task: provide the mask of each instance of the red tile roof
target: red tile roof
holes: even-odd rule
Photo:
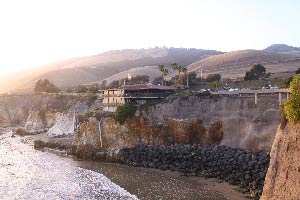
[[[155,84],[142,84],[138,85],[129,85],[121,86],[120,88],[124,89],[125,90],[143,90],[150,89],[167,90],[176,90],[176,88],[171,86],[153,85]]]

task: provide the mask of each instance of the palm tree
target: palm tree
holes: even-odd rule
[[[178,76],[180,80],[180,76],[182,71],[182,66],[181,66],[176,63],[172,63],[171,66],[174,70],[178,72]],[[176,84],[176,76],[175,78],[175,86]]]
[[[159,69],[162,73],[162,85],[164,85],[164,79],[167,75],[168,73],[168,69],[163,65],[159,65]]]
[[[187,75],[188,69],[185,67],[183,67],[181,71],[183,72],[187,79],[187,88],[188,86],[188,73]],[[182,83],[182,78],[181,81]]]
[[[179,83],[182,84],[182,80],[181,73],[184,73],[186,75],[188,71],[189,70],[185,67],[183,67],[179,65],[176,63],[172,63],[171,65],[174,70],[178,72]],[[176,84],[176,76],[175,78],[175,86]]]

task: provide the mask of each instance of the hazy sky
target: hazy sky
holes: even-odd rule
[[[95,54],[112,49],[137,48],[145,48],[157,46],[180,47],[191,47],[227,51],[243,49],[262,49],[274,43],[284,43],[296,46],[300,46],[299,38],[300,34],[300,0],[293,0],[196,0],[94,0],[0,0],[0,75],[22,69],[72,57]]]

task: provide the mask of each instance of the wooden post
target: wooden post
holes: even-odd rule
[[[257,104],[258,98],[258,94],[259,93],[255,92],[255,106]]]
[[[282,103],[282,95],[279,91],[279,105],[283,104]]]
[[[289,99],[289,95],[290,95],[288,91],[287,93],[287,101]]]

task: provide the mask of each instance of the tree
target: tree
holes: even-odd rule
[[[290,84],[290,90],[291,94],[289,99],[283,106],[286,117],[291,123],[295,123],[300,121],[300,77],[299,75],[295,75],[297,76],[294,76]]]
[[[86,92],[94,94],[98,93],[99,89],[99,86],[96,84],[92,85],[91,84],[88,88],[88,91]]]
[[[130,84],[144,84],[149,83],[150,79],[151,78],[147,75],[137,75],[133,77],[132,77],[130,81]]]
[[[162,73],[162,85],[164,85],[164,81],[166,76],[167,76],[168,72],[168,69],[163,65],[159,65],[159,69]]]
[[[172,63],[171,66],[173,69],[174,70],[178,72],[180,75],[179,66],[177,63]],[[175,86],[177,82],[176,80],[176,76],[175,78]]]
[[[105,80],[103,80],[100,85],[101,90],[102,89],[105,89],[106,87],[107,81]]]
[[[201,82],[199,78],[197,78],[197,73],[195,72],[192,72],[188,73],[188,78],[189,86],[194,86],[200,84],[200,82]],[[187,76],[186,76],[184,77],[183,78],[183,82],[187,82]]]
[[[217,83],[219,82],[215,81],[211,83],[211,88],[215,91],[219,90],[218,89],[219,84]]]
[[[118,88],[120,85],[120,81],[119,80],[115,80],[111,82],[108,86],[110,88]]]
[[[221,75],[219,74],[209,74],[206,79],[207,82],[212,82],[217,81],[218,83],[221,79]]]
[[[288,87],[293,79],[293,77],[289,77],[289,78],[285,80],[285,83]]]
[[[184,68],[176,63],[172,63],[171,66],[174,70],[178,72],[178,77],[180,82],[181,80],[181,76],[180,76],[183,69]],[[176,76],[175,78],[175,86],[177,82],[176,80]]]
[[[246,72],[244,79],[245,80],[258,80],[262,78],[266,78],[271,74],[266,74],[266,70],[264,66],[260,64],[257,64],[253,66],[251,70]]]
[[[43,92],[50,93],[55,93],[59,92],[59,89],[51,83],[50,82],[48,79],[44,79],[44,80],[41,79],[37,81],[34,88],[34,91],[39,93]]]
[[[88,87],[83,85],[81,85],[77,87],[76,90],[77,93],[87,93],[88,91]]]
[[[163,80],[162,77],[163,76],[159,76],[155,78],[154,78],[152,82],[154,83],[152,84],[161,84]]]
[[[118,122],[121,124],[123,124],[126,120],[129,117],[134,115],[136,110],[136,108],[133,102],[128,102],[122,105],[119,105],[116,110],[113,114],[113,118]]]
[[[184,66],[181,70],[184,75],[184,77],[187,77],[187,80],[188,82],[188,79],[187,74],[188,76],[188,69],[185,67]],[[180,78],[181,84],[183,79],[182,77],[181,77],[180,76],[181,80]],[[188,88],[188,83],[187,81],[187,86]]]
[[[125,80],[126,84],[134,85],[139,84],[144,84],[149,83],[150,79],[151,78],[147,75],[137,75],[133,77],[129,80],[127,77],[119,80],[119,83],[120,81],[121,85],[125,83],[124,82]]]

